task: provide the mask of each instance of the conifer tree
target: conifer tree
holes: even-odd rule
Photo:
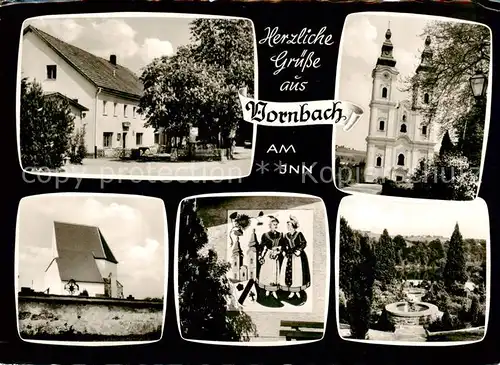
[[[340,289],[344,291],[349,296],[352,278],[352,273],[356,258],[356,240],[355,234],[344,217],[341,217],[340,222],[340,246],[339,248],[340,252],[339,275],[339,283]]]
[[[443,274],[444,283],[447,290],[452,290],[458,285],[463,286],[467,280],[466,264],[465,249],[463,239],[459,229],[458,222],[455,227],[449,243],[447,254],[446,262]]]
[[[448,131],[446,131],[442,139],[439,154],[440,157],[446,156],[444,155],[448,154],[453,153],[455,147],[451,140],[450,136]]]
[[[394,244],[386,229],[385,228],[375,248],[376,268],[376,278],[384,284],[387,285],[393,282],[394,279],[396,279],[395,256]]]

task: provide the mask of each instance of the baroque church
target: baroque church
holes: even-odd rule
[[[391,39],[390,27],[386,32],[380,55],[372,72],[372,89],[370,106],[369,129],[366,139],[367,145],[366,165],[364,175],[366,182],[375,182],[380,178],[388,178],[395,181],[404,181],[410,177],[422,158],[433,158],[438,130],[426,120],[424,111],[430,104],[431,93],[427,90],[422,90],[416,87],[412,90],[411,100],[395,100],[398,72],[396,65],[397,62],[393,55],[393,45]],[[425,41],[425,46],[422,52],[420,63],[416,70],[417,76],[428,71],[431,66],[433,53],[431,47],[431,40],[428,36]]]

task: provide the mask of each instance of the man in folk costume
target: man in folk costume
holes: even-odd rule
[[[278,299],[276,292],[279,288],[278,284],[279,280],[280,267],[282,256],[282,246],[283,234],[277,230],[278,228],[279,222],[276,217],[270,216],[269,231],[262,235],[260,245],[259,260],[260,268],[257,280],[256,281],[258,286],[266,291],[266,297],[269,297],[271,292],[275,299]]]
[[[305,251],[307,242],[302,232],[298,231],[299,223],[296,217],[291,216],[287,223],[288,231],[284,237],[284,244],[283,248],[284,258],[280,273],[280,280],[279,282],[281,290],[290,292],[288,299],[301,298],[300,293],[311,285],[310,269],[307,255]]]

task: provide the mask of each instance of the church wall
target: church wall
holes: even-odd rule
[[[78,335],[82,335],[85,340],[101,341],[118,340],[122,341],[143,340],[160,340],[163,323],[163,302],[151,302],[122,300],[67,296],[20,296],[18,298],[18,326],[21,339],[38,339],[58,341],[73,340],[78,339]]]
[[[57,294],[61,295],[63,290],[59,273],[56,261],[52,261],[46,272],[44,274],[44,286],[43,291],[49,289],[49,294]]]
[[[113,297],[117,297],[118,295],[117,284],[116,285],[117,275],[117,264],[108,261],[103,259],[95,259],[96,263],[101,274],[103,278],[108,278],[111,273],[111,289],[112,291],[111,296]]]

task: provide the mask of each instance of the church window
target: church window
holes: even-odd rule
[[[426,93],[424,95],[424,103],[427,104],[429,103],[429,95],[430,94]]]
[[[401,133],[407,133],[407,129],[406,124],[402,124],[400,130]]]
[[[234,264],[235,268],[237,266],[237,262],[235,260]]]
[[[250,264],[253,264],[253,258],[250,258]]]
[[[386,87],[383,87],[382,90],[382,98],[387,98],[388,96],[388,91]]]
[[[385,127],[385,121],[380,121],[379,124],[379,129],[380,131],[384,131]]]
[[[234,279],[238,279],[238,276],[235,272],[234,277]]]
[[[398,157],[397,161],[397,165],[402,166],[406,165],[405,164],[405,156],[403,154],[399,154]]]
[[[404,122],[406,122],[406,115],[403,115],[402,120]]]
[[[381,167],[382,165],[382,160],[380,156],[379,155],[376,159],[376,167]]]
[[[427,135],[427,126],[422,126],[422,133],[423,135]]]
[[[399,182],[403,181],[403,177],[401,176],[396,176],[396,181]]]

